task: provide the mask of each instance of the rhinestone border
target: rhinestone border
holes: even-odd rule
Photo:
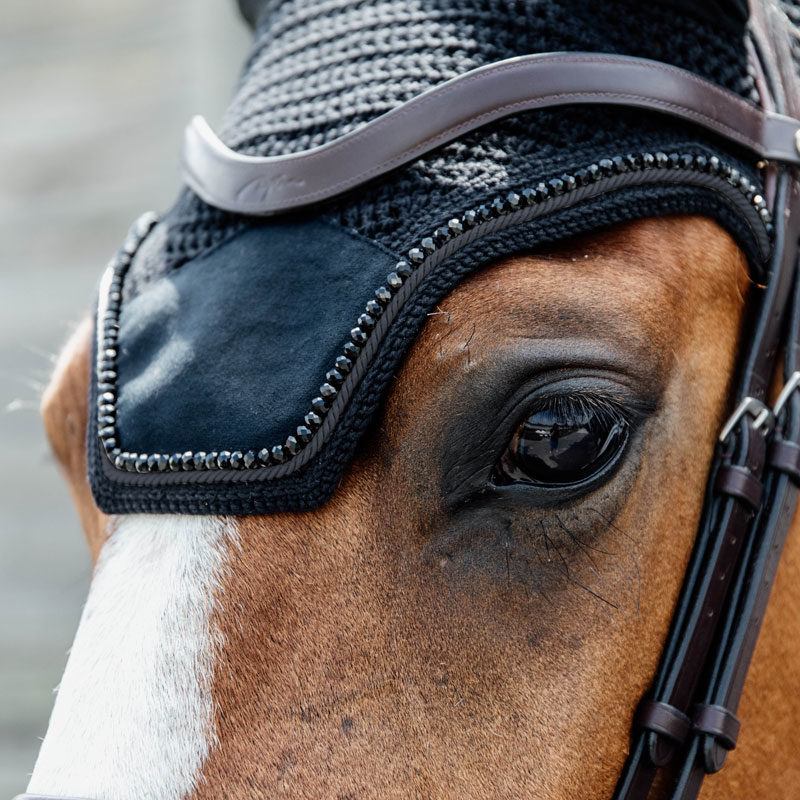
[[[766,201],[751,180],[715,156],[659,152],[630,154],[600,160],[574,172],[564,174],[478,206],[449,221],[418,242],[396,266],[357,319],[342,352],[326,375],[303,420],[285,442],[256,450],[186,451],[182,453],[137,453],[122,449],[116,423],[117,379],[117,350],[124,279],[138,248],[159,220],[154,213],[145,214],[135,222],[125,242],[109,266],[111,275],[102,320],[98,317],[98,347],[97,370],[97,433],[108,461],[120,472],[151,473],[258,469],[286,464],[300,454],[314,437],[384,311],[394,296],[418,267],[457,237],[484,224],[524,209],[539,206],[548,214],[547,204],[580,192],[602,180],[637,172],[687,170],[720,179],[738,191],[757,213],[768,239],[772,237],[773,225]]]

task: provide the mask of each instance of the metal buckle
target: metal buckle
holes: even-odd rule
[[[746,415],[751,415],[754,419],[752,424],[755,429],[760,430],[769,421],[769,425],[764,431],[765,436],[772,428],[774,421],[774,415],[771,409],[758,399],[748,396],[743,399],[724,425],[719,437],[719,441],[724,444],[740,420]]]
[[[765,436],[772,430],[780,414],[793,393],[800,388],[800,371],[795,371],[790,377],[780,392],[772,409],[757,399],[749,396],[744,398],[724,425],[719,437],[719,441],[724,444],[742,417],[747,414],[754,418],[753,427],[758,430],[768,424],[764,431]]]
[[[790,377],[782,389],[778,397],[772,410],[773,417],[777,418],[786,404],[794,391],[800,387],[800,371],[795,371]]]

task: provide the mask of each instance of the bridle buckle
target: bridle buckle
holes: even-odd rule
[[[752,427],[763,432],[766,437],[774,426],[775,418],[774,411],[761,401],[756,398],[749,396],[743,399],[725,423],[719,436],[720,443],[725,444],[728,438],[743,417],[747,415],[753,417]]]
[[[774,406],[770,408],[758,399],[748,396],[743,399],[726,422],[719,436],[720,443],[724,444],[740,420],[746,415],[753,417],[752,427],[757,430],[762,430],[765,436],[771,432],[775,425],[779,416],[794,392],[800,388],[800,371],[794,371],[786,382],[776,400]]]

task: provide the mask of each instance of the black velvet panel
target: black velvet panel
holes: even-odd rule
[[[154,453],[257,449],[284,442],[298,425],[345,342],[347,333],[373,292],[398,260],[383,248],[337,226],[314,220],[269,223],[247,230],[203,256],[149,285],[139,296],[123,305],[120,317],[118,432],[126,451]]]

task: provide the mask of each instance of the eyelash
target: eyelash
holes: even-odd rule
[[[630,424],[634,414],[609,395],[586,391],[581,391],[568,394],[562,393],[545,396],[526,410],[525,415],[519,422],[520,425],[530,416],[538,412],[546,411],[552,413],[558,421],[567,422],[585,411],[592,411],[610,420],[617,421],[623,420]]]
[[[559,421],[567,422],[585,411],[592,411],[612,422],[624,421],[632,430],[656,409],[652,406],[643,402],[634,403],[629,397],[624,401],[608,392],[591,389],[579,389],[571,392],[553,392],[535,397],[517,421],[514,431],[531,415],[544,411],[553,413]]]

